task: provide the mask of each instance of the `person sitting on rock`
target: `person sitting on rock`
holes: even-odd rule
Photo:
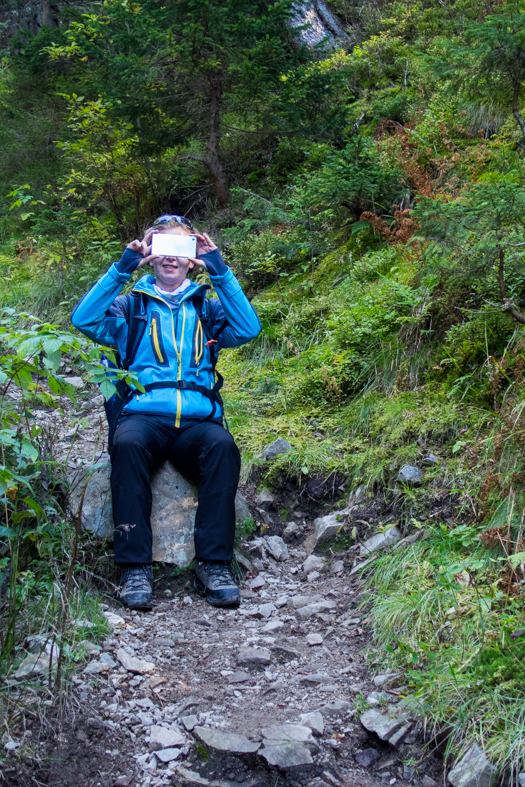
[[[235,528],[235,499],[240,473],[240,453],[230,433],[223,426],[223,411],[215,380],[216,354],[219,348],[240,346],[258,336],[261,328],[259,319],[230,268],[225,264],[218,248],[206,234],[196,233],[187,217],[163,214],[141,240],[132,240],[117,263],[113,264],[77,305],[70,320],[90,340],[117,347],[121,359],[126,357],[129,312],[132,295],[118,296],[137,268],[150,264],[156,274],[142,276],[132,290],[139,294],[146,326],[130,367],[146,390],[145,394],[135,389],[126,397],[110,448],[115,562],[122,569],[118,597],[130,609],[151,609],[152,593],[151,471],[167,458],[178,470],[199,484],[195,531],[196,566],[195,587],[214,606],[238,605],[241,596],[231,568]],[[197,239],[197,258],[151,256],[151,233],[194,234]],[[206,269],[219,298],[205,298],[209,285],[197,285],[187,278],[188,272],[199,267]],[[216,338],[207,340],[202,323],[202,308],[207,309],[207,326]]]

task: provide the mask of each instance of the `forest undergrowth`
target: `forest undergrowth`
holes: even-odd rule
[[[358,488],[385,502],[381,527],[399,526],[404,535],[424,531],[413,545],[378,556],[363,569],[369,591],[366,604],[374,629],[371,664],[403,673],[403,687],[455,755],[476,741],[510,780],[525,769],[525,612],[525,471],[522,446],[525,427],[525,217],[525,125],[520,111],[523,101],[525,6],[516,0],[494,4],[457,0],[426,6],[406,0],[362,5],[336,0],[332,7],[349,32],[349,40],[305,47],[290,26],[292,2],[262,2],[129,3],[112,0],[83,12],[64,3],[60,25],[30,33],[12,29],[0,66],[0,298],[1,474],[0,581],[2,597],[1,670],[7,676],[25,655],[24,639],[51,618],[60,621],[53,639],[72,664],[82,657],[83,630],[71,632],[73,618],[104,624],[89,598],[83,537],[64,512],[67,480],[33,414],[36,408],[58,409],[74,392],[63,377],[66,364],[108,396],[113,390],[99,363],[99,350],[68,328],[70,309],[127,244],[161,212],[185,213],[215,238],[256,308],[263,327],[258,339],[221,357],[227,421],[243,453],[243,478],[274,489],[286,483],[306,498],[313,482],[334,482],[343,493],[339,506]],[[266,464],[260,452],[275,437],[286,437],[293,449]],[[396,481],[401,466],[421,466],[423,483],[413,487]],[[341,541],[346,548],[358,535],[350,528]]]

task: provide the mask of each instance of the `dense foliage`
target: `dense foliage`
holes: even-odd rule
[[[59,499],[36,495],[34,484],[45,466],[27,397],[42,396],[41,406],[57,408],[64,385],[59,373],[60,353],[67,353],[88,380],[101,375],[96,352],[66,328],[71,306],[158,212],[186,213],[216,238],[259,311],[264,330],[255,342],[227,354],[222,362],[229,424],[243,450],[245,476],[264,484],[286,484],[305,497],[313,481],[329,480],[347,493],[359,484],[389,508],[380,526],[396,521],[406,533],[425,529],[425,537],[403,552],[382,556],[370,582],[376,637],[373,659],[407,669],[413,694],[435,721],[455,730],[448,743],[458,749],[477,739],[500,766],[524,770],[522,659],[525,481],[522,445],[525,405],[525,275],[525,120],[525,4],[520,0],[444,0],[438,3],[392,0],[361,4],[340,0],[331,4],[348,35],[309,47],[302,41],[298,6],[290,0],[191,0],[187,2],[110,0],[59,6],[60,26],[45,26],[33,34],[14,30],[0,66],[0,248],[1,306],[9,308],[1,333],[3,527],[0,538],[11,546],[32,538],[37,548],[65,522]],[[395,484],[400,465],[419,463],[430,451],[438,457],[418,489]],[[268,466],[259,454],[271,435],[287,437],[294,448]],[[24,391],[22,411],[9,406],[7,379]],[[12,583],[5,610],[20,602]],[[6,638],[2,647],[10,654],[15,640]]]

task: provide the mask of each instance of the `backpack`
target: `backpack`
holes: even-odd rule
[[[219,392],[223,384],[223,376],[215,370],[218,358],[218,348],[217,337],[227,325],[226,318],[213,333],[210,312],[205,295],[196,295],[192,299],[198,318],[202,324],[204,334],[207,339],[206,345],[210,350],[212,365],[212,372],[217,381],[212,389],[185,381],[167,381],[149,384],[144,387],[146,392],[156,389],[169,388],[197,391],[206,396],[213,405],[213,410],[205,420],[215,417],[217,405],[222,406],[222,399]],[[129,370],[145,332],[147,321],[145,302],[148,296],[144,293],[132,292],[124,302],[123,307],[128,329],[125,359],[117,358],[120,369]],[[134,396],[139,396],[142,392],[131,388],[123,379],[116,384],[116,392],[104,405],[109,428],[108,441],[108,452],[112,451],[115,430],[123,409]],[[102,355],[102,363],[109,368],[118,368]]]

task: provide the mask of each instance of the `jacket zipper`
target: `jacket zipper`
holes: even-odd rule
[[[173,338],[175,349],[178,359],[178,371],[177,380],[180,381],[182,373],[182,364],[181,360],[184,338],[186,315],[185,305],[182,302],[183,315],[183,319],[180,346],[180,351],[177,349],[173,317],[173,312],[172,315],[172,324]],[[181,393],[180,389],[177,389],[177,411],[175,423],[176,428],[180,427],[182,403]]]
[[[203,356],[204,349],[203,334],[203,330],[201,321],[197,318],[194,337],[194,356],[196,371],[196,376],[199,377],[199,366]]]

